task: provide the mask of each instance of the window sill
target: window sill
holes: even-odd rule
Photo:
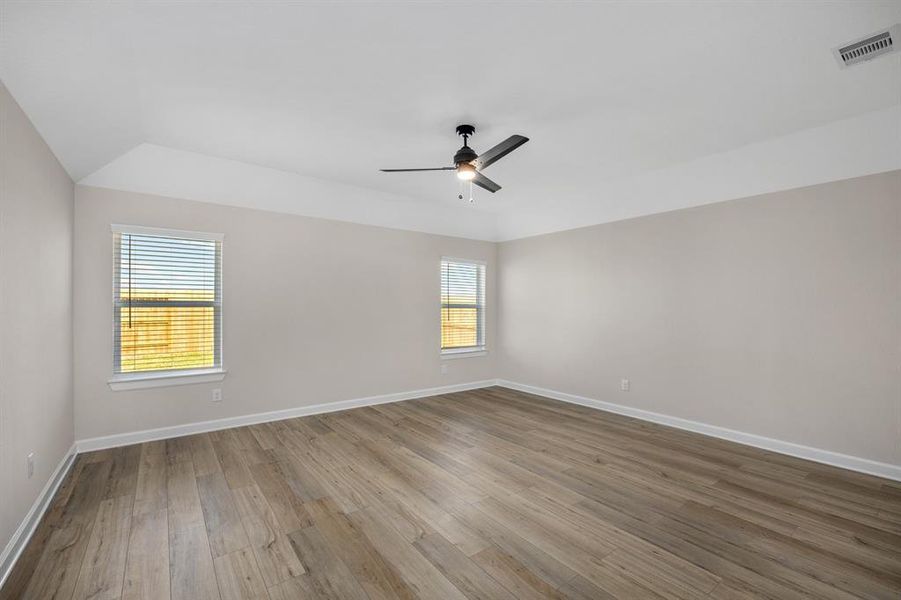
[[[227,372],[223,369],[203,369],[201,370],[172,371],[166,372],[117,375],[108,380],[108,384],[113,391],[118,391],[194,384],[214,382],[223,380]]]
[[[441,350],[441,360],[451,359],[468,358],[488,355],[488,351],[484,349],[464,349],[460,350]]]

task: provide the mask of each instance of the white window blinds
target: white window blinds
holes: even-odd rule
[[[222,293],[221,286],[221,235],[113,226],[113,245],[114,257],[113,286],[114,374],[120,374],[221,368]]]
[[[445,352],[468,350],[484,350],[485,344],[485,264],[477,261],[466,261],[446,258],[441,260],[441,349]]]

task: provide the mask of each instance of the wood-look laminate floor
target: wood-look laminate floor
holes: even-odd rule
[[[901,599],[901,484],[504,389],[493,388],[140,444],[80,456],[0,595],[4,598],[119,599],[470,598],[888,598]]]

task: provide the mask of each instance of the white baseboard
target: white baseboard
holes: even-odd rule
[[[73,444],[56,468],[19,526],[0,555],[0,589],[2,587],[19,557],[34,533],[38,524],[49,506],[59,487],[69,471],[77,454],[75,444]]]
[[[495,385],[497,380],[486,380],[354,399],[325,403],[267,412],[146,430],[80,440],[76,442],[77,448],[80,453],[206,432],[267,422],[339,411],[355,408],[483,388]]]
[[[500,379],[496,385],[536,395],[669,426],[779,453],[897,481],[901,481],[901,465],[895,465],[811,447],[703,423],[562,392]]]
[[[901,481],[901,465],[895,465],[811,447],[654,412],[501,379],[494,379],[325,403],[274,411],[126,433],[80,440],[76,442],[78,452],[85,452],[260,423],[338,411],[361,407],[476,389],[497,385],[553,399],[632,417],[784,454],[890,479]]]

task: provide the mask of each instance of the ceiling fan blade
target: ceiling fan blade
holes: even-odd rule
[[[511,152],[528,141],[529,138],[519,135],[513,135],[480,155],[473,161],[473,165],[478,169],[482,169],[490,165]]]
[[[385,172],[408,172],[431,171],[441,171],[456,170],[456,167],[450,166],[451,167],[427,168],[398,169],[380,169],[380,171]]]
[[[501,189],[501,186],[496,183],[483,175],[477,172],[472,180],[471,179],[472,183],[489,191],[493,193]]]

